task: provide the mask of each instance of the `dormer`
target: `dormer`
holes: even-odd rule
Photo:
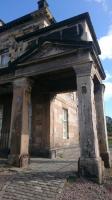
[[[39,10],[43,8],[47,8],[48,6],[48,4],[46,0],[39,0],[38,3],[38,8]]]

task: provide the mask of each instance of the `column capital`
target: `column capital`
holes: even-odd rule
[[[23,88],[23,89],[28,91],[29,93],[31,90],[32,84],[32,80],[28,78],[22,77],[21,78],[15,79],[13,82],[13,87],[16,88]]]
[[[97,93],[101,94],[104,94],[105,90],[105,86],[102,82],[102,84],[97,84],[95,87],[95,93],[99,92]]]
[[[13,85],[20,86],[26,85],[30,84],[30,79],[28,78],[22,77],[17,79],[16,78],[13,82]]]
[[[78,77],[87,76],[91,76],[93,79],[94,73],[94,69],[93,62],[88,62],[90,63],[86,63],[82,65],[74,67],[74,69],[76,73],[76,74]]]
[[[103,84],[100,84],[100,89],[104,94],[105,90],[105,84],[101,83]]]

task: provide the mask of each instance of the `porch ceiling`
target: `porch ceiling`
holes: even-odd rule
[[[77,90],[76,77],[74,70],[70,69],[70,70],[56,72],[54,73],[48,73],[44,75],[37,76],[34,78],[32,78],[33,82],[33,90],[40,92],[54,92],[58,93],[63,92],[73,91]]]
[[[2,95],[12,93],[13,89],[13,88],[12,84],[2,84],[4,85],[0,85],[0,95]]]

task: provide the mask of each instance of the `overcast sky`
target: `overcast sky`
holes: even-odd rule
[[[105,81],[106,88],[105,95],[105,107],[106,115],[111,116],[112,118],[112,0],[48,0],[49,6],[52,13],[58,22],[59,21],[60,21],[74,16],[85,12],[89,12],[95,31],[102,51],[101,60],[108,78]],[[6,22],[7,22],[22,16],[33,11],[37,9],[37,1],[35,0],[0,0],[0,18]]]

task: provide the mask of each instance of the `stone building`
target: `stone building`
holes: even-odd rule
[[[8,155],[8,159],[11,164],[22,167],[27,165],[29,160],[29,155],[50,157],[53,158],[57,157],[64,158],[76,158],[79,162],[79,171],[81,175],[89,176],[94,179],[101,182],[103,170],[103,165],[110,168],[110,161],[107,137],[107,133],[104,113],[103,100],[104,86],[101,81],[105,79],[105,73],[99,58],[101,52],[97,40],[88,12],[60,22],[56,22],[51,13],[45,0],[38,1],[38,10],[6,24],[0,19],[0,108],[0,155]]]

